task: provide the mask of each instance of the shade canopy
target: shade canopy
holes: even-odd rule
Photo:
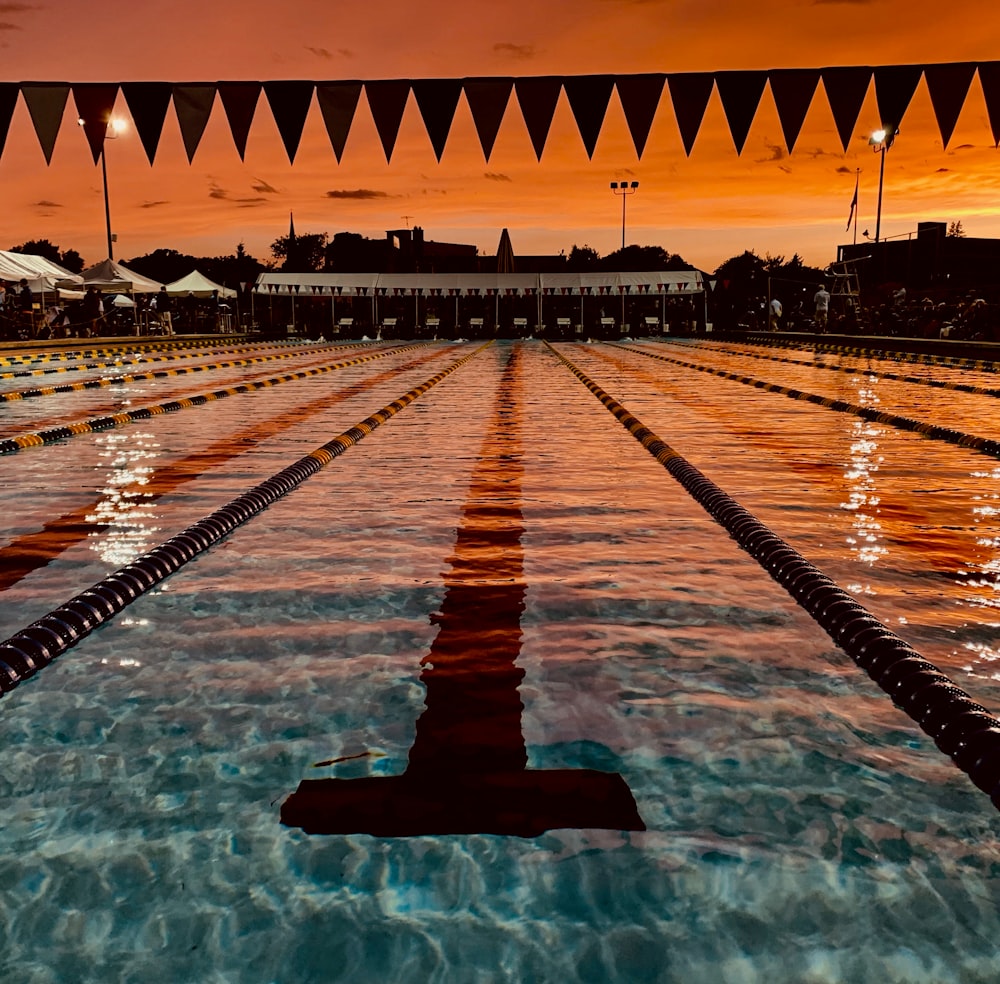
[[[96,287],[103,292],[152,293],[159,291],[162,285],[158,282],[130,270],[122,264],[110,259],[106,259],[82,272],[82,283],[84,287]]]
[[[184,295],[193,294],[197,297],[210,297],[214,291],[218,291],[219,295],[225,297],[234,297],[238,295],[236,291],[214,282],[206,277],[199,270],[194,270],[183,278],[166,285],[167,292],[172,295]]]
[[[25,254],[9,251],[0,251],[0,279],[15,282],[25,279],[33,291],[46,291],[54,289],[56,283],[81,283],[82,276],[75,274],[44,257],[32,254]]]

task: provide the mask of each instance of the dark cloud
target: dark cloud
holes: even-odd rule
[[[788,166],[784,165],[779,165],[779,170],[787,174],[792,174],[792,168]]]
[[[13,31],[22,30],[22,28],[18,25],[7,22],[0,22],[0,32],[9,31]]]
[[[512,178],[507,174],[496,172],[485,172],[484,177],[488,180],[500,182],[512,182]]]
[[[40,200],[36,202],[35,201],[34,206],[40,208],[57,208],[64,207],[59,203],[47,200]]]
[[[271,194],[279,194],[278,190],[263,179],[256,178],[254,179],[257,183],[252,185],[252,190],[262,194],[266,193]]]
[[[0,14],[29,12],[42,9],[38,6],[24,3],[10,2],[0,4]]]
[[[366,200],[385,198],[390,198],[387,192],[360,188],[351,190],[346,189],[326,191],[325,197],[333,199]]]
[[[951,169],[942,167],[943,168],[938,168],[935,173],[950,173]]]
[[[511,57],[520,60],[528,60],[534,58],[536,54],[534,46],[529,44],[524,45],[508,42],[501,42],[493,45],[493,50],[495,53]]]
[[[268,203],[268,200],[264,198],[248,198],[244,199],[238,199],[234,200],[234,204],[241,208],[250,208],[259,206]]]
[[[318,47],[306,46],[306,50],[317,57],[325,59],[332,59],[333,55],[328,49]]]
[[[952,149],[956,151],[961,150],[969,150],[974,149],[974,145],[966,143],[966,144],[959,145]]]
[[[854,173],[852,169],[845,165],[841,165],[836,168],[836,173],[843,174]]]
[[[209,197],[218,200],[228,200],[228,192],[220,187],[218,186],[212,186],[209,192]]]
[[[140,207],[145,209],[154,208],[165,205],[169,205],[169,201],[162,200],[160,201],[154,201],[144,202]]]
[[[784,150],[780,145],[774,144],[765,144],[769,152],[769,156],[755,160],[754,163],[762,163],[777,162],[785,159],[786,154]]]

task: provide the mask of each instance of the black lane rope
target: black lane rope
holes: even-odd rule
[[[492,344],[487,342],[343,433],[118,570],[109,575],[0,644],[0,696],[7,693],[59,657],[89,633],[122,611],[125,607],[305,481]]]
[[[748,554],[808,612],[830,637],[938,746],[1000,810],[1000,720],[972,698],[824,574],[661,439],[550,344],[546,343],[558,358],[662,466],[713,517]]]
[[[956,383],[923,377],[897,374],[877,368],[836,365],[804,361],[731,348],[727,346],[698,344],[697,351],[707,351],[718,352],[738,358],[742,357],[792,365],[806,369],[816,369],[858,375],[875,375],[880,378],[990,397],[1000,397],[1000,389],[970,384]]]
[[[177,335],[173,341],[157,341],[147,335],[122,339],[116,343],[84,349],[68,348],[49,352],[33,351],[20,355],[8,350],[0,357],[0,365],[21,365],[67,359],[104,357],[131,351],[160,351],[195,348],[233,348],[220,342],[216,345],[209,344],[204,336],[192,339]],[[54,343],[36,339],[30,344],[41,345]],[[5,350],[4,343],[0,342],[0,352]],[[273,341],[268,344],[282,344],[277,341]]]
[[[711,374],[765,391],[784,395],[792,399],[804,401],[836,411],[852,414],[869,421],[883,423],[900,429],[914,432],[933,439],[976,450],[995,457],[1000,457],[1000,441],[973,435],[950,428],[855,404],[842,400],[803,392],[796,389],[704,365],[688,362],[619,343],[606,343],[618,348],[649,358]]]
[[[114,361],[88,362],[65,366],[17,370],[9,372],[0,372],[0,379],[7,379],[79,372],[129,365],[147,364],[221,355],[224,352],[235,354],[260,350],[261,345],[242,345],[188,350],[161,355],[148,355],[141,352],[106,353],[110,356],[115,356]],[[293,351],[279,353],[279,357],[288,357],[336,348],[350,347],[352,343],[341,343],[319,347],[313,346],[308,348],[300,347]]]
[[[414,349],[428,344],[422,342],[384,349],[346,361],[285,374],[277,377],[247,382],[208,393],[185,397],[114,414],[58,426],[41,431],[23,434],[0,440],[0,455],[10,454],[26,448],[52,444],[77,435],[100,432],[165,413],[169,413],[232,396],[346,368]]]
[[[42,396],[117,386],[136,381],[153,379],[233,368],[286,359],[309,352],[295,351],[235,360],[135,373],[129,373],[114,377],[102,377],[98,379],[0,393],[0,402],[10,402]],[[339,344],[328,348],[341,348]],[[373,345],[375,342],[369,342],[362,345]]]
[[[815,351],[881,359],[889,361],[945,366],[953,368],[974,369],[986,372],[998,372],[998,363],[993,360],[976,360],[953,356],[945,356],[929,353],[918,353],[880,349],[874,349],[830,343],[796,341],[791,339],[786,340],[763,335],[750,335],[747,340],[752,343],[767,346],[785,348],[811,348]]]

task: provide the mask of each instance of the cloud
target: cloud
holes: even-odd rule
[[[165,200],[159,201],[151,201],[145,202],[139,207],[146,209],[153,208],[169,204],[169,202]]]
[[[854,173],[852,169],[845,165],[841,165],[836,168],[835,173],[844,174]]]
[[[234,204],[241,208],[248,208],[257,207],[264,204],[267,204],[267,199],[263,198],[246,198],[244,199],[238,199],[234,200]]]
[[[369,189],[360,188],[351,190],[346,189],[326,191],[325,197],[333,199],[366,200],[385,198],[391,197],[387,192]]]
[[[941,167],[941,168],[936,169],[936,173],[948,173],[952,172],[950,168]]]
[[[771,154],[769,156],[755,160],[754,163],[763,163],[782,161],[786,156],[784,149],[779,144],[772,144],[764,143]]]
[[[519,60],[526,60],[533,59],[536,54],[535,46],[530,44],[524,45],[508,42],[500,42],[493,45],[493,51],[498,54],[504,55]]]
[[[309,46],[305,46],[305,49],[312,54],[320,58],[327,59],[332,59],[333,56],[329,49]]]
[[[233,198],[228,191],[216,184],[210,186],[209,197],[213,199],[228,202],[239,207],[255,207],[268,201],[268,199],[261,197]]]
[[[34,5],[23,3],[15,3],[0,3],[0,14],[29,12],[42,9]]]
[[[512,182],[512,178],[507,174],[496,172],[485,172],[484,177],[488,180],[500,182]]]
[[[228,192],[222,188],[216,185],[212,185],[209,192],[209,197],[218,200],[228,200]]]
[[[22,30],[22,28],[18,25],[7,22],[0,22],[0,31],[11,31]]]
[[[49,200],[40,200],[34,203],[34,207],[43,208],[59,208],[64,207],[60,204]]]
[[[251,186],[254,191],[260,193],[279,194],[278,190],[263,179],[255,178],[256,183]]]

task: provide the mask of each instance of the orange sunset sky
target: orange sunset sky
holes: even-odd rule
[[[746,248],[825,266],[853,233],[845,232],[857,168],[861,168],[858,230],[874,230],[879,163],[866,138],[879,122],[872,86],[846,154],[820,86],[792,155],[787,155],[770,93],[766,90],[742,154],[737,157],[717,93],[713,95],[691,156],[686,158],[667,93],[660,104],[642,159],[638,160],[615,94],[592,160],[588,157],[563,94],[539,163],[513,97],[490,160],[486,163],[465,100],[460,101],[443,159],[438,164],[411,94],[392,159],[388,165],[363,95],[339,165],[314,101],[294,163],[290,164],[263,95],[242,162],[218,101],[192,165],[188,163],[172,108],[152,165],[133,130],[107,145],[107,159],[116,259],[125,260],[163,246],[198,255],[231,254],[239,243],[266,261],[272,240],[287,233],[290,211],[298,233],[352,231],[379,238],[388,229],[420,224],[430,239],[472,243],[491,255],[506,225],[516,253],[555,252],[585,243],[605,255],[621,246],[621,201],[609,189],[610,180],[639,180],[639,192],[627,201],[628,242],[661,245],[707,271]],[[4,80],[85,82],[310,79],[315,80],[697,71],[969,61],[1000,58],[1000,16],[991,0],[754,0],[507,0],[503,3],[396,0],[291,0],[287,2],[162,0],[116,5],[76,0],[0,0],[0,61]],[[961,221],[967,235],[1000,237],[1000,151],[995,150],[979,81],[975,80],[946,151],[941,144],[925,83],[921,81],[886,162],[882,236],[908,233],[922,220]],[[95,263],[106,254],[102,185],[71,99],[48,167],[22,100],[18,102],[0,165],[0,248],[42,237]]]

